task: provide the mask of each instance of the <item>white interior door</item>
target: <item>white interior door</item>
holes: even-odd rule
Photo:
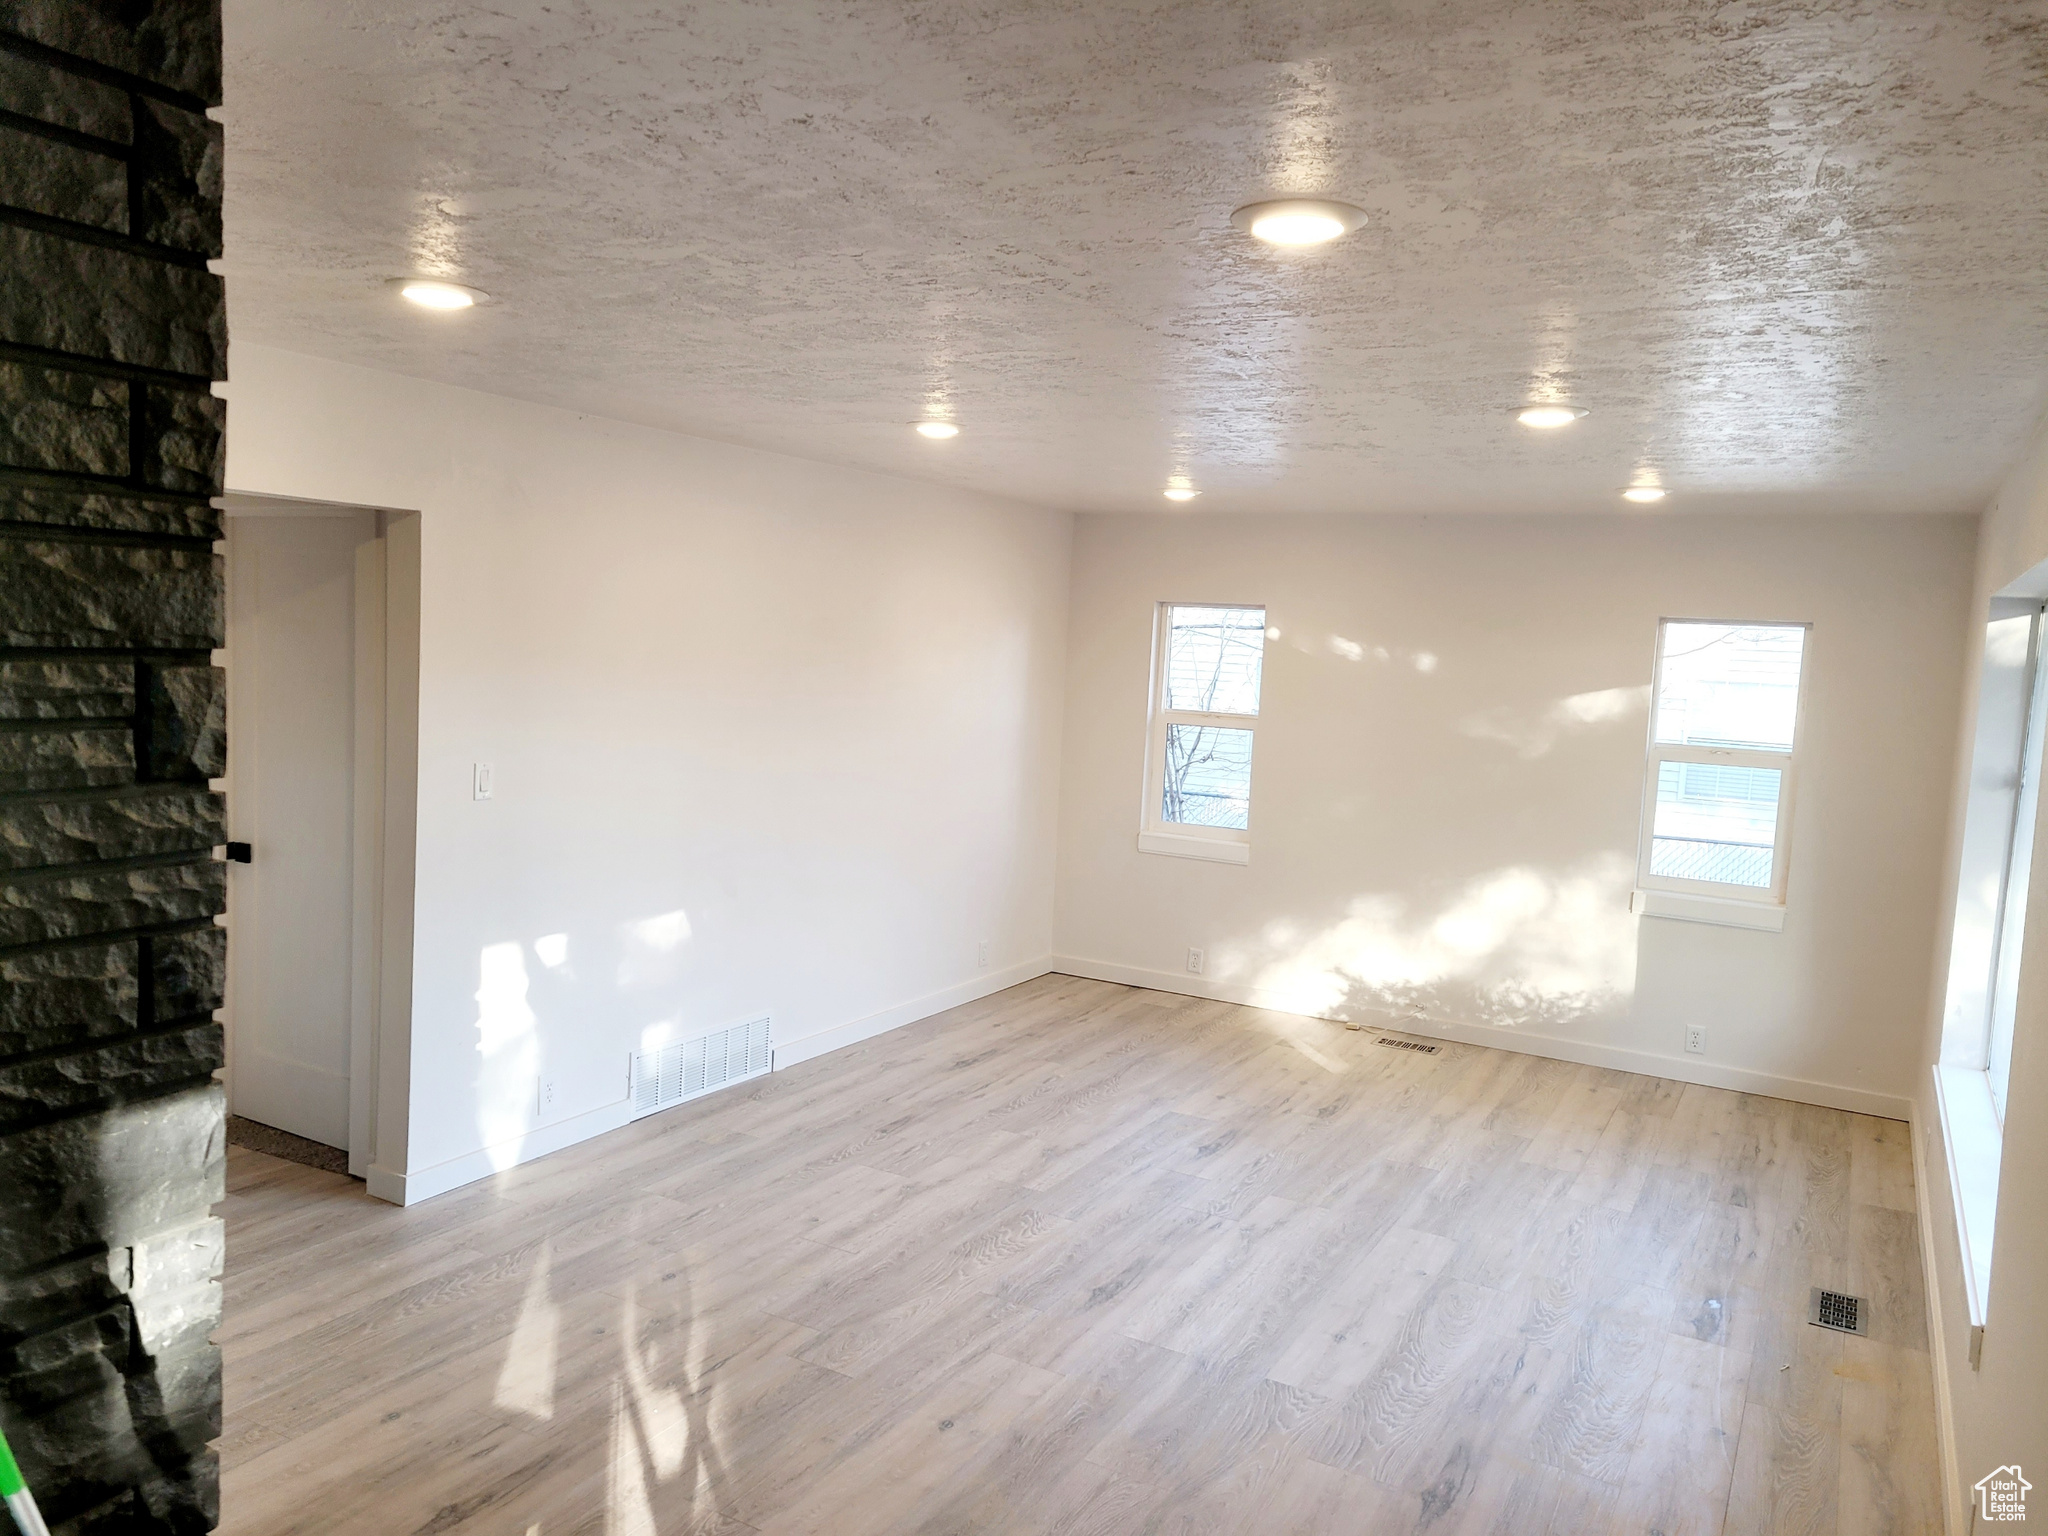
[[[337,1147],[349,1146],[354,896],[357,548],[376,538],[375,513],[350,511],[331,515],[233,516],[228,519],[229,816],[233,839],[251,845],[251,862],[230,866],[229,1105],[236,1114]]]

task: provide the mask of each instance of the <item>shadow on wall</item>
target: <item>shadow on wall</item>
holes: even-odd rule
[[[1250,985],[1263,1006],[1354,1022],[1368,1013],[1423,1014],[1504,1028],[1547,1029],[1611,1009],[1633,996],[1636,980],[1636,918],[1627,910],[1635,861],[1608,851],[1553,873],[1522,864],[1492,871],[1466,882],[1435,910],[1418,911],[1399,895],[1364,895],[1353,900],[1341,920],[1308,932],[1289,922],[1274,922],[1255,938],[1218,948],[1212,974],[1221,981]]]

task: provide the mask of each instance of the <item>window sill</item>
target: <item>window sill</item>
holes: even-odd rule
[[[1674,891],[1636,888],[1631,894],[1630,910],[1637,914],[1763,931],[1782,932],[1785,921],[1784,905]]]
[[[1250,843],[1158,832],[1140,832],[1138,836],[1138,849],[1142,852],[1247,866],[1250,855]]]
[[[1981,1331],[1985,1319],[2002,1151],[2002,1136],[1986,1071],[1937,1064],[1934,1068],[1936,1101],[1955,1208],[1971,1329]]]

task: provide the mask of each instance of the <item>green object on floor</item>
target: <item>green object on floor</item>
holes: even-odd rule
[[[49,1530],[42,1518],[33,1496],[28,1489],[6,1440],[4,1432],[0,1432],[0,1492],[22,1536],[49,1536]]]

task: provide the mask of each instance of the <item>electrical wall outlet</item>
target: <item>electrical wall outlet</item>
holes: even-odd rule
[[[986,968],[989,964],[989,944],[988,940],[981,940],[977,948],[977,965],[982,968]]]
[[[1685,1050],[1689,1053],[1700,1054],[1706,1052],[1706,1032],[1703,1026],[1689,1026],[1685,1032]]]
[[[1189,973],[1195,975],[1203,975],[1205,970],[1205,955],[1204,950],[1200,948],[1190,947],[1187,952],[1186,967]]]
[[[537,1080],[536,1089],[535,1110],[536,1118],[545,1120],[553,1110],[555,1099],[555,1080],[550,1076],[542,1076]]]

